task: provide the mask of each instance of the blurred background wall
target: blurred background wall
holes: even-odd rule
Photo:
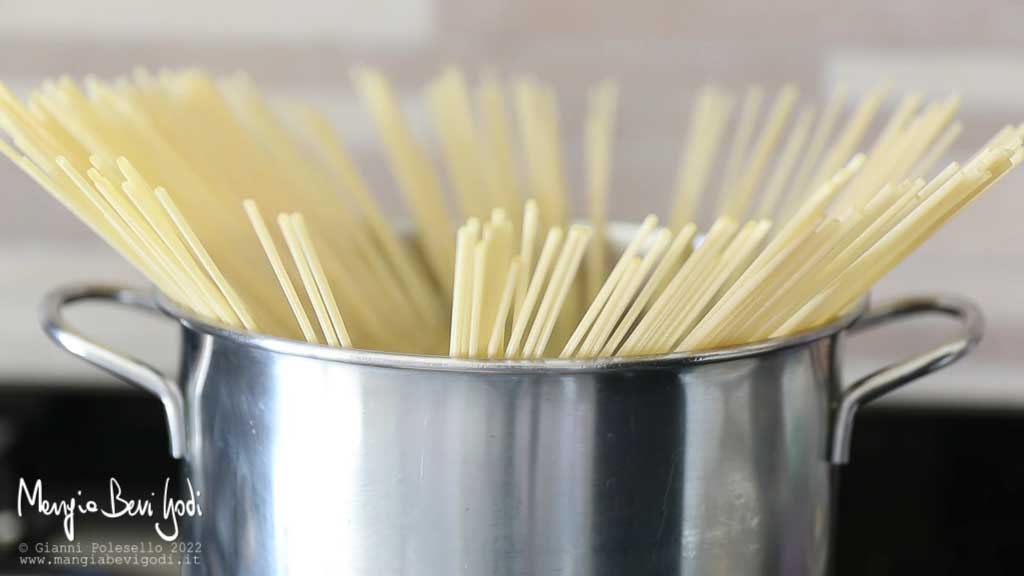
[[[622,84],[619,127],[613,168],[612,215],[633,220],[652,210],[666,215],[691,94],[702,82],[715,81],[738,90],[755,81],[772,91],[785,81],[797,82],[804,98],[822,100],[841,82],[856,96],[883,80],[898,90],[920,90],[932,97],[958,90],[965,99],[960,117],[967,127],[949,157],[963,159],[1005,123],[1024,121],[1024,61],[1020,55],[1024,0],[980,2],[908,0],[829,3],[806,0],[763,2],[434,0],[277,2],[240,0],[155,2],[116,0],[69,2],[0,0],[0,79],[21,94],[45,78],[60,74],[114,76],[141,65],[152,68],[200,65],[215,72],[248,71],[262,87],[280,96],[307,99],[325,107],[356,151],[378,194],[401,213],[370,122],[349,87],[347,69],[358,63],[385,69],[402,91],[413,123],[425,132],[427,120],[417,97],[421,84],[445,64],[459,63],[472,73],[491,65],[508,74],[534,73],[559,88],[568,177],[578,198],[581,169],[578,154],[585,91],[591,83],[612,76]],[[1024,401],[1019,375],[1024,369],[1024,234],[1019,223],[1024,210],[1024,173],[1014,173],[963,214],[881,284],[877,295],[930,291],[963,293],[980,301],[989,318],[989,332],[977,355],[931,382],[914,388],[901,398],[996,404]],[[44,291],[57,284],[79,280],[141,282],[112,252],[7,161],[0,164],[0,380],[35,382],[102,380],[97,372],[55,351],[37,328],[36,307]],[[172,367],[174,335],[159,323],[91,315],[97,334],[129,343]],[[916,350],[933,340],[937,324],[921,323],[856,341],[853,372],[875,366],[897,353]]]

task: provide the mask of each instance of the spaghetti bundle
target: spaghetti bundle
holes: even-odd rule
[[[380,206],[347,146],[322,111],[298,102],[272,102],[242,73],[216,79],[199,70],[136,72],[129,78],[48,81],[21,100],[0,84],[0,150],[131,263],[168,298],[209,323],[325,345],[488,359],[587,358],[646,355],[709,349],[784,336],[824,324],[855,306],[870,287],[1021,160],[1024,126],[1006,126],[964,163],[933,169],[963,129],[954,118],[961,102],[954,96],[930,102],[917,93],[901,96],[884,122],[877,121],[888,95],[884,86],[870,91],[848,111],[846,90],[840,88],[822,107],[801,103],[797,87],[785,85],[773,96],[755,84],[738,96],[717,85],[700,89],[692,105],[668,221],[650,215],[616,254],[608,219],[619,90],[609,79],[590,90],[585,117],[582,175],[586,217],[572,222],[558,98],[552,87],[533,77],[506,79],[488,70],[475,85],[459,69],[449,68],[430,81],[423,92],[436,141],[417,137],[386,77],[372,68],[353,71],[353,83],[375,124],[392,176],[408,207],[412,234],[396,225]],[[699,215],[706,204],[717,212],[704,226]],[[717,180],[717,198],[704,202]]]

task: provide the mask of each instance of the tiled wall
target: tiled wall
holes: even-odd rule
[[[511,73],[534,72],[557,85],[563,102],[569,177],[579,181],[578,146],[584,92],[589,83],[610,75],[623,83],[620,129],[615,156],[613,214],[626,219],[666,207],[690,93],[701,83],[712,79],[738,88],[753,80],[774,87],[787,80],[797,81],[806,97],[819,98],[840,82],[857,94],[882,79],[899,89],[919,89],[936,96],[958,88],[966,100],[961,116],[968,125],[955,152],[962,156],[1006,122],[1024,120],[1023,0],[995,0],[983,2],[907,0],[832,3],[809,0],[746,2],[507,0],[409,0],[366,2],[357,0],[299,2],[182,0],[158,3],[118,0],[72,2],[0,1],[0,78],[17,91],[58,73],[115,75],[138,65],[153,67],[199,64],[218,72],[246,68],[266,89],[289,96],[311,99],[326,106],[349,140],[355,143],[380,195],[395,202],[369,122],[349,88],[346,71],[351,64],[366,63],[382,66],[405,92],[415,123],[427,124],[414,92],[422,81],[444,64],[455,62],[474,70],[491,64]],[[1016,223],[1024,212],[1023,173],[1009,177],[883,283],[881,293],[936,289],[969,293],[984,301],[997,341],[986,343],[979,356],[993,366],[1024,367],[1011,351],[1024,337],[1024,233]],[[77,249],[107,258],[90,234],[6,162],[0,162],[0,259],[26,246],[57,260]],[[5,283],[0,299],[6,310],[23,310],[60,272],[27,283]],[[18,360],[0,356],[0,370]]]

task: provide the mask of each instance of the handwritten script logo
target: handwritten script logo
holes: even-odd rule
[[[153,518],[156,514],[153,501],[149,499],[134,499],[125,496],[120,483],[113,477],[109,483],[109,498],[102,507],[96,500],[86,498],[80,489],[72,498],[52,500],[44,496],[42,480],[37,479],[30,489],[24,478],[19,478],[17,509],[19,518],[23,516],[23,505],[34,507],[38,514],[63,518],[64,533],[70,542],[75,540],[75,520],[77,515],[83,516],[100,514],[108,518],[135,517]],[[164,483],[159,519],[154,524],[154,529],[160,538],[168,542],[175,541],[179,535],[179,518],[203,516],[199,500],[201,493],[194,490],[190,480],[186,479],[188,497],[179,500],[169,494],[170,481],[169,477]],[[150,493],[155,499],[156,493]]]

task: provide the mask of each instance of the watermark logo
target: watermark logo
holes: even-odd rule
[[[122,569],[131,568],[147,568],[163,566],[196,566],[201,563],[202,543],[179,541],[164,543],[146,541],[124,542],[99,541],[86,543],[76,541],[65,543],[38,542],[34,544],[22,543],[18,545],[18,565],[29,567],[66,567],[99,568],[104,569],[118,567]]]
[[[33,510],[38,514],[63,518],[63,530],[69,542],[75,542],[75,521],[78,516],[101,515],[107,518],[156,518],[153,529],[164,542],[175,542],[179,536],[179,520],[203,515],[200,502],[201,492],[194,489],[190,480],[186,479],[187,497],[177,498],[170,494],[170,478],[165,480],[162,496],[159,500],[155,491],[143,498],[133,498],[126,495],[121,485],[115,478],[110,478],[109,493],[99,500],[89,498],[79,489],[73,497],[60,499],[48,498],[44,491],[43,481],[38,479],[31,485],[20,477],[18,486],[17,513],[20,518],[28,510]]]

